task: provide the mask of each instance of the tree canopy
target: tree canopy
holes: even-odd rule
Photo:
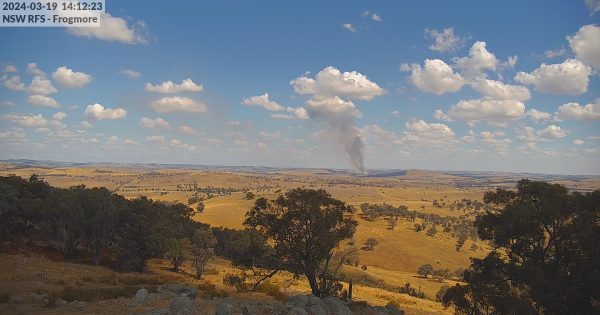
[[[500,189],[485,194],[484,202],[490,206],[485,214],[478,217],[475,223],[480,237],[494,245],[495,249],[483,259],[473,259],[472,265],[464,274],[466,285],[458,285],[447,290],[442,301],[447,305],[454,305],[458,313],[473,314],[596,314],[600,312],[600,230],[600,190],[589,193],[571,193],[562,185],[526,180],[520,180],[515,191]]]
[[[321,189],[317,190],[299,188],[290,190],[275,200],[271,201],[261,197],[256,200],[254,205],[246,215],[245,225],[256,229],[268,238],[273,245],[273,254],[277,259],[279,269],[291,271],[296,275],[305,275],[315,296],[322,296],[330,294],[332,287],[331,279],[327,278],[329,264],[333,257],[333,251],[342,240],[352,237],[356,229],[357,222],[343,214],[351,212],[351,208],[341,201],[333,198],[329,193]]]

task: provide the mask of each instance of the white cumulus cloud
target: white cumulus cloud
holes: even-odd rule
[[[67,32],[72,35],[90,38],[95,38],[106,41],[115,42],[119,42],[127,44],[147,43],[146,27],[145,22],[141,21],[134,23],[131,26],[126,19],[112,16],[108,13],[102,13],[100,19],[101,27],[71,27],[67,28]]]
[[[531,109],[527,111],[525,115],[530,118],[530,119],[536,123],[539,123],[547,121],[552,119],[552,114],[547,112],[540,111],[536,109]]]
[[[80,72],[76,72],[69,68],[63,66],[58,68],[53,74],[52,77],[55,81],[64,86],[70,88],[80,88],[88,84],[92,79],[91,75]]]
[[[35,76],[32,80],[31,84],[27,87],[27,92],[31,94],[46,95],[57,93],[57,89],[53,86],[51,81],[43,77],[39,76]]]
[[[328,66],[322,70],[313,78],[306,75],[295,79],[290,82],[297,94],[309,94],[319,98],[324,98],[336,96],[352,99],[369,100],[384,93],[384,90],[375,83],[371,81],[364,75],[356,71],[346,72],[342,72],[333,66]]]
[[[459,49],[463,47],[465,43],[465,39],[458,36],[454,34],[454,28],[450,27],[442,30],[430,29],[425,29],[426,37],[433,39],[434,41],[429,47],[429,49],[436,51],[444,52],[449,51],[454,51]]]
[[[165,93],[170,94],[184,92],[199,92],[203,91],[203,85],[199,85],[193,82],[191,78],[181,80],[183,81],[179,84],[172,81],[166,81],[160,84],[154,85],[150,83],[146,83],[145,88],[146,91],[160,93]]]
[[[197,102],[191,98],[174,96],[175,97],[165,97],[153,102],[151,106],[155,111],[159,113],[176,112],[191,112],[202,113],[207,111],[207,107],[203,103]]]
[[[514,85],[506,84],[502,82],[493,80],[485,79],[477,79],[471,84],[472,88],[482,94],[486,99],[505,100],[513,100],[524,101],[528,100],[531,96],[529,91],[526,87]]]
[[[577,103],[573,102],[561,105],[558,110],[556,114],[558,118],[562,119],[583,120],[600,120],[600,98],[597,98],[594,103],[592,103],[582,106]]]
[[[145,117],[142,117],[139,123],[141,127],[142,126],[148,128],[166,128],[170,127],[170,124],[166,121],[164,119],[160,118],[153,119]]]
[[[88,105],[84,113],[84,118],[90,120],[112,120],[121,119],[125,117],[127,113],[126,109],[120,108],[113,108],[115,109],[106,108],[100,104],[96,103],[94,104]]]
[[[592,71],[590,67],[575,59],[568,59],[560,64],[551,64],[547,65],[543,63],[531,73],[521,72],[517,73],[515,77],[516,81],[523,84],[534,85],[538,92],[548,93],[581,94],[587,92],[589,77]]]
[[[4,80],[3,83],[4,87],[14,91],[24,91],[26,88],[25,84],[20,81],[20,77],[16,75]]]
[[[123,69],[125,70],[121,70],[120,73],[130,78],[139,78],[143,75],[138,71],[130,69]]]
[[[36,115],[30,115],[22,114],[24,115],[12,114],[8,114],[1,117],[5,120],[8,120],[22,127],[37,128],[45,127],[48,123],[46,119],[40,114]]]
[[[582,26],[574,36],[568,36],[567,39],[569,42],[570,46],[576,57],[579,60],[586,64],[595,68],[600,68],[600,26],[591,24]]]
[[[456,66],[460,71],[463,76],[472,77],[481,76],[482,72],[489,70],[496,70],[499,62],[495,55],[487,50],[485,41],[476,41],[469,50],[469,57],[455,58],[454,61]]]
[[[29,95],[27,99],[28,102],[34,105],[41,106],[45,107],[60,108],[60,105],[54,98],[43,95]]]
[[[460,74],[454,73],[451,67],[443,61],[439,59],[425,59],[423,68],[417,64],[413,64],[410,79],[413,84],[420,90],[438,95],[455,92],[459,90],[465,83],[465,81]]]
[[[450,108],[446,116],[453,120],[462,120],[472,124],[482,121],[493,123],[501,125],[510,121],[518,119],[523,116],[525,109],[523,102],[516,100],[498,100],[477,99],[473,100],[461,100]]]
[[[262,94],[264,95],[256,96],[252,96],[248,98],[243,99],[242,103],[247,106],[258,106],[262,107],[266,110],[273,111],[280,111],[284,110],[284,107],[277,103],[273,101],[269,100],[269,94],[267,93]]]

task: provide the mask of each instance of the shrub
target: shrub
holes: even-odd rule
[[[279,285],[272,283],[271,282],[267,280],[260,284],[258,291],[266,294],[275,298],[276,300],[283,301],[287,300],[287,295],[283,292],[280,289]]]
[[[412,287],[410,283],[406,283],[404,286],[399,288],[399,292],[405,294],[415,297],[420,298],[425,298],[425,296],[424,292],[419,289],[418,290],[413,287]]]
[[[222,290],[217,289],[215,285],[209,282],[203,282],[198,285],[198,289],[202,292],[200,292],[200,297],[204,299],[223,298],[228,296],[230,295],[226,292]]]
[[[442,299],[449,287],[450,286],[445,285],[441,287],[436,294],[436,301],[438,302],[442,302]]]
[[[236,274],[231,274],[227,273],[223,278],[223,284],[229,287],[235,288],[237,292],[245,292],[249,289],[247,284],[245,281],[244,276],[234,275]]]
[[[10,298],[10,294],[7,292],[0,292],[0,303],[5,303],[9,302]]]

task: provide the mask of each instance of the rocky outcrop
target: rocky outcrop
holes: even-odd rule
[[[159,294],[164,292],[164,295],[170,295],[169,292],[176,294],[176,296],[190,297],[192,299],[196,299],[198,290],[194,284],[182,283],[173,283],[162,286],[158,286],[157,290]]]
[[[215,315],[232,315],[234,310],[234,305],[230,304],[232,303],[225,302],[218,305],[215,312]]]
[[[197,309],[195,304],[193,300],[188,297],[180,296],[173,299],[169,308],[171,315],[190,315],[197,314]]]
[[[296,296],[289,298],[286,304],[287,310],[287,314],[328,315],[349,315],[353,314],[352,312],[344,302],[336,298],[330,297],[322,299],[311,295],[306,296]]]

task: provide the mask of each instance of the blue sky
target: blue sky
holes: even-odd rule
[[[579,174],[600,174],[600,50],[599,1],[505,1],[501,3],[478,1],[294,1],[118,1],[106,0],[107,13],[100,28],[0,28],[0,136],[0,159],[20,158],[77,161],[142,162],[306,167],[489,170]]]

